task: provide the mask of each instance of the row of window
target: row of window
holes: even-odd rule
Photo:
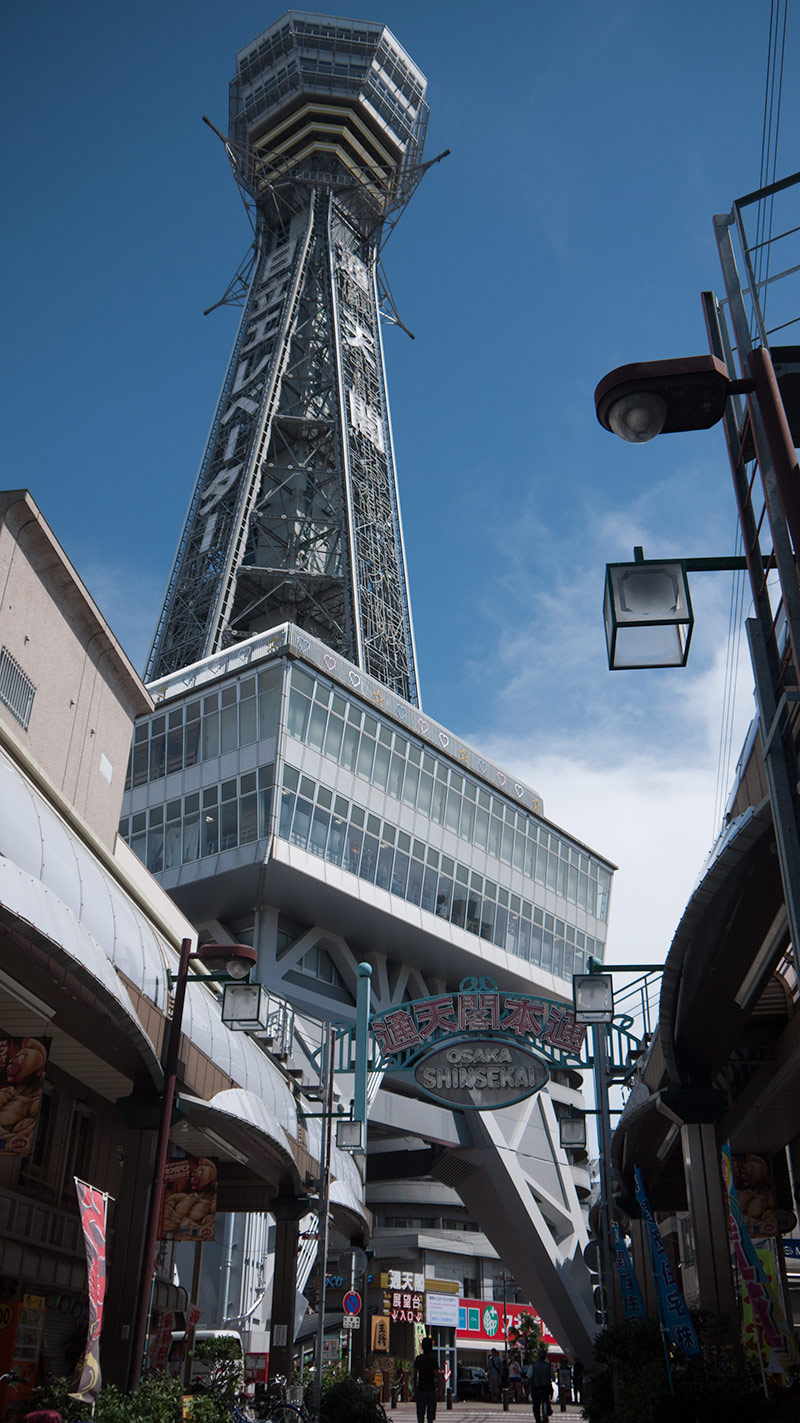
[[[125,788],[142,785],[237,748],[276,735],[279,721],[282,669],[278,665],[180,706],[139,724],[135,729]]]
[[[482,938],[563,978],[583,970],[587,955],[602,957],[602,944],[468,868],[299,773],[289,765],[284,767],[278,834],[285,840]]]
[[[501,798],[482,788],[447,763],[382,722],[295,664],[292,669],[287,725],[290,734],[409,806],[511,867],[605,922],[611,874],[587,855],[569,845]]]
[[[210,787],[125,818],[120,823],[120,834],[153,874],[262,838],[269,834],[272,796],[273,769],[271,765]]]

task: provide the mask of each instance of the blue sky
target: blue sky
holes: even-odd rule
[[[399,312],[417,339],[389,329],[385,344],[423,700],[430,713],[534,783],[551,818],[620,864],[608,956],[662,958],[711,839],[729,586],[721,576],[692,585],[698,621],[689,672],[608,674],[601,614],[603,567],[642,543],[648,556],[731,552],[735,520],[722,433],[677,436],[634,450],[605,434],[595,421],[592,392],[604,372],[627,361],[706,350],[699,292],[721,287],[711,216],[758,185],[769,12],[768,0],[630,0],[446,4],[441,0],[389,0],[356,12],[387,23],[428,77],[431,113],[426,157],[450,146],[453,155],[427,175],[384,253]],[[8,219],[1,239],[6,487],[28,487],[134,661],[143,664],[234,335],[236,311],[201,315],[221,294],[247,246],[249,229],[221,147],[200,116],[224,129],[235,54],[282,12],[251,0],[7,0],[0,23],[4,200]],[[790,14],[778,174],[795,171],[800,38]],[[750,677],[740,677],[737,738],[750,716]]]

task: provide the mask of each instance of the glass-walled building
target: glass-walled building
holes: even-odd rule
[[[517,961],[525,974],[551,976],[569,997],[573,973],[604,952],[612,866],[544,819],[541,798],[414,708],[289,624],[151,686],[158,710],[137,725],[120,832],[163,885],[190,903],[197,880],[238,874],[244,867],[285,856],[282,845],[305,853],[309,873],[324,877],[327,866],[341,871],[336,886],[362,899],[374,888],[373,905],[391,899],[443,921],[474,941],[473,952],[485,955],[488,945]]]
[[[258,951],[257,978],[296,1009],[297,1021],[353,1021],[359,963],[370,962],[373,1014],[474,982],[569,1003],[574,973],[604,955],[613,865],[546,820],[540,795],[302,629],[286,623],[150,685],[156,708],[136,724],[120,831],[205,939],[251,942]],[[558,1118],[583,1110],[578,1070],[553,1068],[543,1090],[506,1111],[461,1114],[482,1119],[473,1125],[413,1098],[395,1073],[372,1083],[368,1139],[372,1166],[366,1201],[373,1211],[375,1258],[412,1260],[415,1269],[448,1274],[462,1289],[477,1274],[489,1280],[496,1254],[512,1258],[498,1230],[514,1220],[516,1282],[576,1352],[587,1348],[594,1315],[582,1255],[590,1181],[586,1153],[566,1153],[559,1145]],[[437,1203],[438,1220],[398,1231],[417,1200]],[[449,1159],[437,1180],[430,1173],[437,1150]],[[296,1054],[288,1066],[299,1073],[304,1060]],[[336,1081],[345,1102],[353,1089]],[[466,1197],[459,1178],[471,1171]]]

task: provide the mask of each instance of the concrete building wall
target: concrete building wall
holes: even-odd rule
[[[119,800],[128,757],[132,719],[152,705],[126,655],[79,579],[27,490],[0,493],[0,658],[0,720],[106,846],[112,849],[117,827]],[[2,698],[3,668],[18,687],[27,679],[29,720],[24,724],[13,696]],[[7,659],[12,658],[20,677]]]

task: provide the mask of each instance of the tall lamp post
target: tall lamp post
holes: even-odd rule
[[[601,1280],[604,1297],[603,1312],[605,1325],[612,1328],[617,1322],[616,1297],[612,1273],[613,1250],[612,1246],[613,1188],[611,1161],[611,1133],[607,1055],[607,1034],[614,1017],[613,979],[610,973],[591,973],[573,975],[574,1016],[577,1022],[592,1026],[596,1108],[599,1116],[601,1217],[600,1248]]]
[[[758,709],[761,740],[795,965],[800,977],[800,847],[796,794],[798,767],[793,725],[800,693],[800,593],[796,560],[800,555],[800,471],[794,441],[769,349],[750,349],[741,295],[731,276],[728,289],[739,349],[746,351],[747,377],[733,380],[721,357],[714,355],[622,366],[603,377],[595,392],[596,417],[605,428],[631,443],[644,443],[663,433],[708,428],[724,419],[747,570],[756,615],[746,621]],[[673,560],[667,563],[645,562],[639,549],[634,564],[607,566],[605,616],[610,668],[684,666],[693,626],[686,571],[741,566],[742,560]],[[762,553],[762,528],[754,510],[753,487],[745,467],[754,456],[758,462],[772,550]],[[703,299],[711,346],[723,350],[714,297],[705,292]],[[777,571],[786,631],[785,645],[778,630],[779,619],[771,604],[768,577],[770,569]],[[738,409],[738,397],[746,396],[746,410]]]
[[[136,1390],[141,1379],[164,1192],[164,1178],[169,1146],[169,1136],[176,1093],[180,1041],[188,979],[192,962],[204,965],[206,980],[232,981],[243,987],[256,960],[256,951],[248,945],[206,944],[193,949],[191,939],[183,939],[181,946],[177,975],[170,974],[170,985],[174,988],[173,1003],[163,1054],[164,1083],[144,1240],[138,1293],[134,1318],[128,1385],[130,1390]],[[250,985],[256,992],[261,985]]]

